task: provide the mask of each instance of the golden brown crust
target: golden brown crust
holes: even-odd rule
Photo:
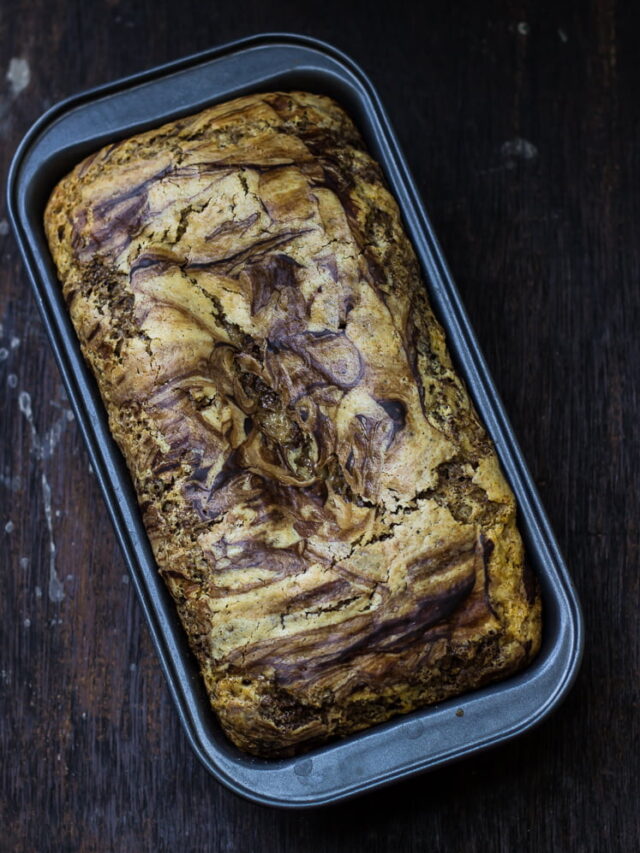
[[[213,706],[228,736],[245,751],[267,756],[287,755],[502,677],[530,661],[540,643],[540,602],[525,566],[513,499],[490,443],[446,351],[444,336],[428,305],[416,260],[395,203],[348,117],[332,100],[305,93],[277,93],[243,97],[113,145],[88,158],[55,188],[46,210],[46,232],[84,354],[96,374],[114,435],[131,470],[151,543],[201,666]]]

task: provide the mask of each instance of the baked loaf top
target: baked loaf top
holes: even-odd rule
[[[244,750],[263,756],[285,756],[507,675],[534,657],[540,643],[540,603],[515,523],[515,505],[494,451],[447,353],[443,333],[428,304],[421,275],[395,202],[351,121],[335,101],[298,91],[243,97],[109,146],[80,163],[54,190],[46,211],[46,232],[84,355],[95,373],[115,437],[131,471],[152,547],[201,666],[213,707],[229,737]]]

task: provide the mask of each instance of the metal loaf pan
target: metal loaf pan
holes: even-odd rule
[[[317,40],[283,33],[248,38],[72,97],[49,110],[29,131],[13,159],[8,182],[9,212],[39,308],[182,723],[195,752],[212,774],[234,791],[260,803],[284,807],[306,807],[335,802],[474,753],[520,734],[544,719],[568,692],[579,665],[582,647],[582,621],[577,599],[564,563],[411,176],[376,91],[364,73],[345,55]],[[55,183],[81,159],[101,146],[241,94],[277,89],[314,91],[335,97],[356,121],[403,211],[404,221],[420,261],[432,303],[447,332],[450,350],[497,448],[505,473],[518,499],[520,524],[529,557],[541,580],[544,603],[544,635],[542,651],[530,667],[508,680],[395,720],[292,759],[272,761],[247,757],[230,744],[217,724],[172,601],[156,569],[126,467],[108,429],[105,411],[94,381],[83,359],[61,295],[42,225],[44,206]]]

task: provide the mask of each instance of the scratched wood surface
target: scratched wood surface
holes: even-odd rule
[[[345,805],[309,813],[283,813],[246,803],[214,782],[193,755],[179,724],[77,430],[0,201],[0,851],[405,851],[630,851],[639,848],[638,789],[639,580],[640,242],[637,237],[640,191],[640,81],[635,4],[610,0],[395,3],[376,9],[370,3],[316,2],[119,2],[115,0],[4,0],[0,6],[0,166],[3,178],[19,139],[45,108],[68,94],[244,35],[278,29],[314,34],[348,51],[372,75],[394,123],[579,590],[586,617],[587,641],[583,668],[570,698],[548,723],[510,745]]]

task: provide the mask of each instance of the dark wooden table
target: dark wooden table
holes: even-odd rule
[[[640,363],[640,76],[635,3],[610,0],[562,2],[437,2],[385,4],[385,12],[360,1],[255,2],[4,0],[0,6],[0,166],[3,176],[19,139],[44,109],[70,93],[260,30],[291,30],[323,37],[350,53],[372,75],[394,123],[579,590],[586,618],[587,641],[583,669],[566,704],[538,730],[500,749],[339,807],[305,813],[285,813],[248,804],[217,784],[198,763],[183,735],[93,477],[0,202],[0,828],[1,851],[369,851],[632,851],[640,848],[638,802]],[[53,568],[62,589],[49,582]]]

